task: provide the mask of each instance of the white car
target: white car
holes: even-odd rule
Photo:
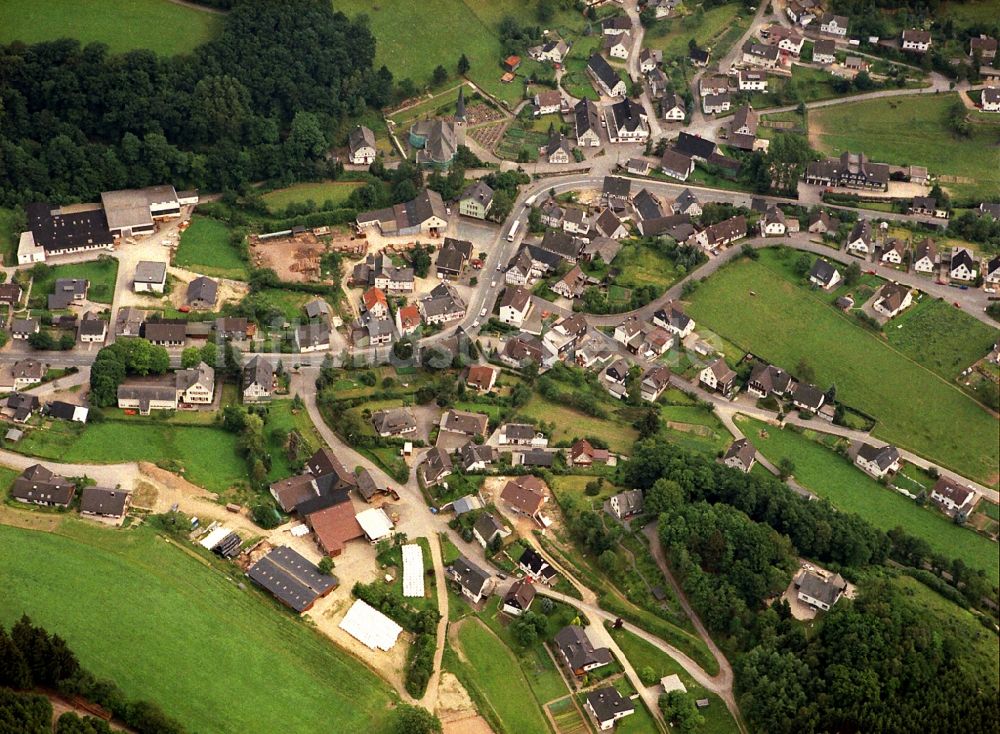
[[[495,288],[497,284],[497,282],[496,280],[492,280],[490,284],[490,288]]]
[[[476,328],[479,326],[480,322],[478,319],[474,321],[472,325],[472,328]]]
[[[480,313],[480,317],[485,317],[487,313],[487,308],[485,307],[483,307]]]

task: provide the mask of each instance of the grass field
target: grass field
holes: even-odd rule
[[[207,275],[242,280],[247,278],[247,266],[240,253],[230,242],[230,229],[220,221],[195,215],[192,219],[190,227],[181,235],[180,242],[174,257],[174,264]]]
[[[366,14],[376,39],[376,66],[386,64],[397,79],[410,78],[419,86],[428,84],[435,66],[442,65],[454,77],[458,58],[464,53],[470,62],[469,77],[490,93],[513,103],[522,97],[523,84],[516,82],[506,85],[499,81],[503,71],[499,65],[503,55],[497,29],[502,18],[509,15],[523,25],[536,25],[535,5],[515,0],[432,0],[416,3],[405,0],[385,0],[375,5],[365,0],[334,0],[333,7],[351,16]],[[555,17],[544,27],[570,35],[583,29],[583,17],[574,11],[561,9],[557,3]]]
[[[592,436],[605,441],[611,450],[622,453],[628,453],[637,437],[635,429],[627,423],[615,420],[595,418],[568,407],[553,403],[536,394],[526,405],[519,409],[519,413],[532,419],[555,422],[556,430],[550,438],[552,442],[572,439],[573,437]]]
[[[303,309],[305,304],[316,296],[303,292],[279,289],[265,289],[257,293],[265,306],[273,308],[280,312],[286,320],[304,319],[305,315]]]
[[[652,247],[642,246],[634,242],[624,245],[613,261],[613,267],[621,271],[615,280],[617,284],[631,288],[652,285],[664,291],[678,280],[678,274],[672,261]]]
[[[273,190],[263,195],[263,199],[272,213],[282,210],[292,203],[304,203],[310,200],[322,207],[328,200],[336,206],[342,205],[354,190],[362,186],[361,182],[322,182],[318,183],[300,183],[286,188]]]
[[[473,619],[467,619],[462,624],[458,634],[462,652],[476,673],[476,682],[482,693],[510,734],[548,733],[549,729],[543,716],[537,705],[527,680],[521,671],[511,650],[480,622]]]
[[[812,110],[809,115],[810,139],[819,150],[836,156],[845,150],[857,151],[862,150],[873,160],[896,165],[914,164],[927,166],[931,173],[959,177],[959,182],[941,181],[949,188],[966,195],[989,194],[1000,190],[1000,169],[996,164],[996,157],[983,154],[1000,133],[1000,124],[973,124],[970,138],[955,139],[946,124],[948,108],[958,99],[956,94],[921,95],[904,98],[871,100]]]
[[[911,308],[890,322],[885,329],[889,343],[902,353],[949,380],[955,379],[965,369],[988,353],[997,339],[996,330],[943,301],[933,300],[925,296],[919,304]]]
[[[9,625],[23,613],[66,639],[85,667],[116,682],[130,697],[154,700],[191,730],[239,734],[252,731],[313,732],[329,729],[332,716],[345,731],[386,732],[390,691],[369,670],[257,592],[238,588],[228,576],[236,576],[231,565],[222,574],[144,527],[115,531],[68,517],[54,535],[0,526],[0,580],[5,590],[0,597],[0,621]],[[108,620],[114,620],[114,635],[108,635]],[[280,691],[280,695],[260,695],[263,690]],[[333,592],[347,598],[347,590]]]
[[[972,613],[957,606],[909,576],[901,575],[893,581],[906,595],[911,595],[923,610],[929,629],[940,630],[950,628],[955,632],[954,639],[959,640],[961,649],[956,656],[958,663],[977,679],[983,680],[984,685],[996,690],[1000,679],[1000,658],[997,635],[984,627]]]
[[[288,461],[284,448],[286,439],[291,430],[297,430],[314,451],[325,445],[304,408],[293,414],[291,407],[293,401],[289,400],[275,400],[268,407],[268,414],[264,429],[272,462],[268,477],[271,482],[288,476],[293,473]]]
[[[222,492],[235,483],[247,479],[247,469],[244,459],[237,451],[237,435],[216,427],[167,424],[147,419],[146,423],[112,421],[82,425],[53,420],[48,428],[29,431],[20,442],[11,447],[19,453],[70,463],[113,463],[137,461],[172,462],[186,479],[213,492]]]
[[[0,208],[0,261],[7,266],[17,265],[17,254],[18,238],[17,233],[13,231],[14,215],[14,211],[6,208]]]
[[[763,251],[759,261],[740,261],[722,269],[701,285],[692,297],[689,312],[699,323],[744,349],[793,371],[803,357],[811,364],[823,389],[835,383],[839,400],[875,416],[878,420],[875,435],[912,450],[941,465],[991,485],[995,485],[1000,441],[997,422],[967,395],[919,363],[912,361],[829,305],[824,298],[790,282],[779,270],[776,251]],[[751,289],[758,295],[747,297]]]
[[[78,38],[83,44],[94,42],[106,43],[112,52],[118,53],[136,49],[150,49],[161,55],[171,55],[189,52],[212,38],[222,25],[220,15],[163,0],[90,0],[83,2],[72,0],[47,0],[43,3],[32,0],[0,0],[0,16],[5,20],[0,25],[0,42],[5,43],[16,40],[32,43],[66,37]]]
[[[739,731],[729,712],[720,698],[695,682],[673,658],[627,630],[622,629],[609,631],[633,667],[639,672],[648,667],[654,671],[657,679],[673,674],[678,674],[688,691],[697,699],[708,698],[710,702],[708,708],[698,710],[705,719],[705,724],[694,730],[694,734],[732,734]]]
[[[89,280],[88,300],[98,303],[111,304],[113,299],[117,276],[118,260],[104,255],[100,259],[86,262],[60,265],[48,268],[44,277],[35,279],[32,286],[29,304],[32,308],[47,308],[47,296],[54,292],[55,280],[63,278],[83,278]]]
[[[673,19],[659,22],[645,35],[645,45],[663,50],[665,61],[673,57],[688,57],[688,40],[694,38],[701,48],[711,48],[713,60],[724,54],[748,27],[750,18],[743,11],[743,5],[738,2],[714,7],[705,11],[700,23],[693,28],[685,27],[695,22],[693,20]]]
[[[788,456],[795,464],[794,477],[803,485],[817,494],[830,500],[833,505],[844,511],[856,513],[884,531],[900,525],[910,533],[925,540],[934,551],[950,558],[961,558],[968,566],[984,569],[995,585],[1000,579],[1000,557],[995,543],[969,530],[958,526],[931,506],[922,508],[901,494],[882,486],[830,449],[802,434],[786,429],[777,429],[757,421],[740,417],[740,424],[755,447],[774,464]],[[767,431],[767,439],[760,437],[761,429]]]

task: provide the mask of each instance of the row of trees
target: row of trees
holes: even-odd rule
[[[140,734],[184,734],[185,728],[162,712],[157,705],[146,701],[129,701],[112,681],[98,679],[81,667],[76,656],[61,637],[33,624],[28,616],[24,614],[12,627],[9,633],[0,625],[0,686],[18,689],[41,687],[56,689],[67,695],[80,695],[106,708]],[[95,724],[68,721],[64,730],[60,724],[59,732],[103,731]],[[0,711],[9,711],[6,705],[10,700],[0,688]],[[49,718],[45,720],[46,727],[40,731],[51,731],[51,708],[49,708]],[[33,730],[15,727],[3,730],[14,732]],[[7,721],[0,718],[0,724]]]
[[[104,190],[171,182],[177,186],[223,190],[261,179],[308,177],[330,173],[325,155],[333,136],[369,106],[383,107],[392,95],[392,76],[385,67],[374,69],[375,40],[365,22],[351,20],[321,0],[290,0],[280,3],[237,3],[225,17],[220,35],[188,56],[162,58],[145,49],[113,56],[103,44],[84,45],[69,39],[30,45],[16,43],[0,48],[0,66],[7,70],[0,81],[0,101],[5,113],[0,142],[0,202],[11,205],[37,200],[53,201],[94,200]]]

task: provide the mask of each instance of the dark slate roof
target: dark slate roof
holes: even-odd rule
[[[30,502],[56,504],[66,506],[72,500],[76,490],[76,486],[65,478],[55,473],[39,464],[35,464],[23,471],[14,481],[9,492],[12,498]]]
[[[557,230],[548,230],[543,237],[540,248],[549,252],[554,253],[567,260],[575,260],[579,255],[582,244],[578,239],[567,233]]]
[[[836,269],[832,264],[818,257],[809,273],[810,278],[816,278],[824,283],[830,283],[834,276]]]
[[[503,531],[503,526],[492,513],[484,512],[476,521],[473,527],[488,544],[499,533]]]
[[[890,445],[879,447],[865,443],[858,449],[858,455],[866,461],[876,463],[879,468],[883,471],[887,470],[900,456],[898,449]]]
[[[690,157],[698,157],[706,159],[715,151],[716,145],[713,141],[684,132],[680,132],[677,139],[674,144],[674,149]]]
[[[839,574],[835,574],[831,577],[824,579],[814,573],[806,571],[800,578],[798,583],[800,591],[813,598],[832,606],[846,588],[846,583]]]
[[[583,628],[576,625],[568,625],[558,632],[554,638],[555,644],[568,661],[571,667],[575,670],[594,663],[601,663],[608,664],[613,661],[610,651],[606,648],[595,648],[587,636]]]
[[[602,192],[605,197],[629,198],[631,189],[631,180],[625,178],[613,176],[605,176],[603,181]]]
[[[724,455],[724,460],[732,458],[738,458],[744,467],[748,467],[754,459],[756,453],[752,444],[745,438],[741,438],[732,443]]]
[[[80,512],[119,517],[125,512],[125,507],[129,497],[129,493],[120,489],[112,489],[93,486],[84,488],[81,493],[80,506]]]
[[[205,276],[201,276],[191,281],[188,285],[186,299],[188,303],[192,303],[196,301],[203,301],[211,304],[215,303],[218,293],[218,283],[214,280]]]
[[[459,556],[448,568],[451,577],[470,593],[477,595],[481,594],[484,588],[491,577],[490,573],[479,567],[463,556]]]
[[[821,405],[825,398],[824,393],[816,386],[805,383],[799,383],[795,388],[793,392],[793,400],[797,403],[812,408],[818,409]]]
[[[610,89],[613,89],[621,80],[618,73],[608,62],[604,57],[599,54],[593,54],[588,61],[588,67],[595,77]]]
[[[98,244],[111,244],[113,240],[104,211],[100,208],[87,211],[63,214],[59,208],[43,203],[32,203],[25,207],[29,229],[32,233],[35,243],[50,253]]]
[[[517,562],[534,576],[540,576],[546,579],[554,578],[558,573],[534,548],[528,547],[522,553]]]
[[[274,366],[267,359],[257,355],[247,362],[243,367],[243,381],[244,387],[255,383],[263,386],[270,390],[273,384]]]
[[[271,593],[283,603],[298,612],[304,611],[318,598],[338,585],[338,579],[319,573],[318,568],[294,550],[285,546],[278,546],[247,570],[247,576],[258,585]]]
[[[576,135],[580,135],[592,129],[596,132],[600,130],[600,125],[598,107],[594,102],[588,99],[583,99],[574,107],[574,111],[576,127]]]
[[[624,697],[614,686],[607,686],[590,691],[586,695],[586,700],[600,723],[616,720],[614,716],[635,711],[634,706],[629,698]]]

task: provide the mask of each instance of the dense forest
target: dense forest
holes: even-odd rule
[[[237,3],[227,15],[220,35],[188,56],[162,58],[143,50],[112,56],[103,44],[82,45],[71,39],[29,45],[14,43],[0,49],[0,205],[46,200],[57,203],[96,199],[102,190],[170,182],[179,188],[234,189],[250,181],[330,175],[334,166],[325,158],[332,136],[343,131],[351,118],[389,101],[393,78],[386,68],[374,69],[375,40],[367,26],[334,11],[325,0],[287,0],[280,3]]]
[[[933,556],[925,544],[899,529],[883,534],[858,516],[837,512],[828,502],[803,500],[774,478],[745,475],[662,441],[643,441],[621,472],[627,484],[646,490],[646,510],[659,517],[661,539],[677,578],[705,623],[733,653],[739,703],[753,730],[770,734],[834,732],[1000,732],[1000,705],[989,677],[976,678],[963,656],[967,640],[959,630],[929,622],[924,610],[884,578],[886,559],[919,567],[908,572],[961,606],[980,605],[997,595],[982,573],[970,571],[961,563]],[[799,555],[814,559],[860,583],[858,599],[841,601],[809,631],[791,618],[788,604],[775,600],[790,581]],[[946,573],[952,587],[920,566]],[[995,631],[980,631],[995,640]]]

